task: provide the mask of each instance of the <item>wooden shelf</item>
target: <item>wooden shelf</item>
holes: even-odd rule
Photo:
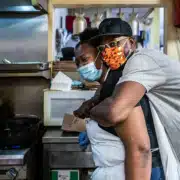
[[[71,61],[56,61],[58,62],[54,62],[53,65],[53,72],[63,71],[62,72],[64,71],[65,72],[76,72],[77,68],[75,62]]]
[[[0,78],[1,78],[4,77],[2,78],[9,77],[42,77],[48,79],[50,79],[50,70],[45,70],[47,71],[43,71],[28,73],[0,73]]]

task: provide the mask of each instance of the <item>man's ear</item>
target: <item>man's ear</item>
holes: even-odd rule
[[[137,49],[136,48],[136,41],[134,39],[130,39],[129,42],[132,49],[133,50]]]
[[[129,40],[125,43],[124,48],[124,52],[126,57],[129,53],[129,51],[132,47],[132,45],[130,41]]]

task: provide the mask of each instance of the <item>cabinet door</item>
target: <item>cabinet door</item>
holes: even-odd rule
[[[64,115],[65,113],[72,114],[73,114],[73,110],[74,111],[81,106],[83,102],[89,99],[94,96],[95,91],[73,91],[75,90],[69,91],[60,91],[46,90],[48,91],[44,91],[44,125],[47,126],[61,126],[63,121]]]
[[[73,111],[77,109],[77,108],[86,100],[81,98],[77,99],[66,99],[60,98],[62,99],[54,98],[52,99],[51,100],[51,109],[50,111],[51,121],[49,122],[53,123],[50,125],[62,125],[63,119],[65,113],[73,114]]]

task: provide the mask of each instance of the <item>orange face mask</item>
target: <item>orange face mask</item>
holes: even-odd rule
[[[105,44],[103,50],[100,50],[101,52],[102,57],[104,61],[109,67],[112,70],[116,70],[122,66],[127,60],[127,59],[124,52],[124,46],[127,41],[126,40],[124,44],[123,42],[123,45],[118,46],[118,42],[120,41],[113,41],[115,42],[111,42],[115,44],[115,46],[111,47],[110,43],[106,45]]]

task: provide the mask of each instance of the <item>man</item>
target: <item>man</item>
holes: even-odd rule
[[[114,70],[120,66],[125,62],[125,65],[122,76],[120,79],[112,96],[106,99],[90,110],[90,117],[100,123],[105,121],[115,125],[125,121],[129,114],[142,97],[146,94],[148,98],[155,117],[160,120],[165,130],[170,145],[175,158],[176,156],[179,165],[180,155],[180,139],[179,141],[180,130],[180,63],[172,60],[166,55],[156,50],[144,49],[138,50],[140,51],[133,50],[131,36],[126,33],[131,31],[129,24],[119,18],[110,18],[104,20],[100,25],[99,29],[102,39],[101,44],[103,45],[99,47],[103,60],[106,62],[107,66]],[[165,158],[164,156],[163,163],[164,169],[167,170],[170,166],[170,160],[167,153]],[[117,44],[111,43],[118,40],[120,48],[117,48]],[[178,174],[179,169],[177,168],[172,172]],[[120,58],[116,55],[120,55]]]
[[[116,129],[121,131],[119,135],[123,142],[125,146],[126,154],[126,178],[131,180],[138,179],[150,179],[148,173],[148,167],[149,169],[148,161],[149,152],[145,153],[144,149],[147,149],[149,139],[146,135],[147,133],[146,126],[144,130],[144,122],[140,120],[142,116],[134,115],[129,116],[125,122]],[[84,103],[74,114],[80,117],[88,117],[89,111],[91,109],[93,102],[95,105],[98,98],[102,100],[104,98],[108,95],[109,96],[121,74],[121,69],[117,71],[110,71],[105,84],[103,82],[105,79],[106,73],[109,68],[102,66],[102,62],[101,58],[97,58],[97,50],[91,46],[86,43],[82,43],[76,47],[76,63],[81,76],[86,78],[92,80],[91,75],[95,76],[91,73],[98,72],[98,69],[102,69],[102,75],[97,79],[93,79],[99,81],[103,86],[104,90],[101,91],[101,97],[95,96],[96,97]],[[106,138],[103,145],[106,152],[111,151],[111,147],[113,144],[109,142],[109,138],[112,135],[107,136],[106,132],[100,130],[95,126],[90,127],[89,124],[93,124],[93,122],[89,122],[87,126],[87,131],[92,131],[89,129],[93,129],[93,133],[96,138],[92,137],[91,133],[88,133],[90,140],[93,144],[93,150],[96,142],[102,145],[103,141],[97,136],[98,132],[101,132],[101,137],[103,133],[103,137]],[[85,71],[85,67],[89,67],[86,65],[90,65],[93,60],[97,69],[96,71],[94,70],[90,71],[90,68],[88,68],[88,72],[86,72],[84,76],[83,74]],[[101,125],[98,126],[104,130],[113,133],[113,128],[107,128],[103,127],[105,124],[101,122]],[[152,173],[152,180],[154,175],[156,179],[160,180],[160,172],[156,173],[157,174]],[[111,161],[112,163],[115,158],[118,163],[118,156],[115,152],[112,157]],[[100,156],[105,158],[106,160],[107,156],[103,156],[103,152],[98,151]],[[137,151],[138,143],[143,150]],[[146,118],[152,120],[146,115],[150,113],[145,112],[144,114]],[[153,167],[156,166],[155,161],[153,156]],[[146,164],[141,167],[141,162],[145,162],[146,160]],[[119,146],[119,152],[121,155],[121,146]],[[85,31],[86,36],[88,36],[88,31]],[[81,67],[83,67],[83,71],[81,75]],[[143,101],[145,104],[143,108],[147,106],[145,101]],[[115,136],[113,141],[112,139],[110,140],[115,142],[116,138]],[[151,145],[153,144],[152,140],[155,138],[151,138]],[[119,166],[119,170],[116,174],[121,172]],[[132,135],[134,142],[130,138]],[[153,172],[157,171],[154,167]],[[84,139],[85,143],[87,142],[87,139]],[[133,118],[134,122],[129,119]],[[118,142],[116,140],[116,145],[117,147]],[[150,135],[152,132],[148,130]],[[79,142],[84,146],[84,141],[83,143]],[[109,170],[109,174],[113,169]],[[145,143],[147,148],[144,147]],[[92,139],[96,139],[93,142]],[[144,155],[141,158],[141,154]],[[96,154],[96,159],[98,159],[97,156]],[[98,73],[94,73],[97,75]],[[148,156],[144,156],[147,154]],[[133,123],[136,122],[136,124]],[[141,131],[141,133],[138,132]]]

